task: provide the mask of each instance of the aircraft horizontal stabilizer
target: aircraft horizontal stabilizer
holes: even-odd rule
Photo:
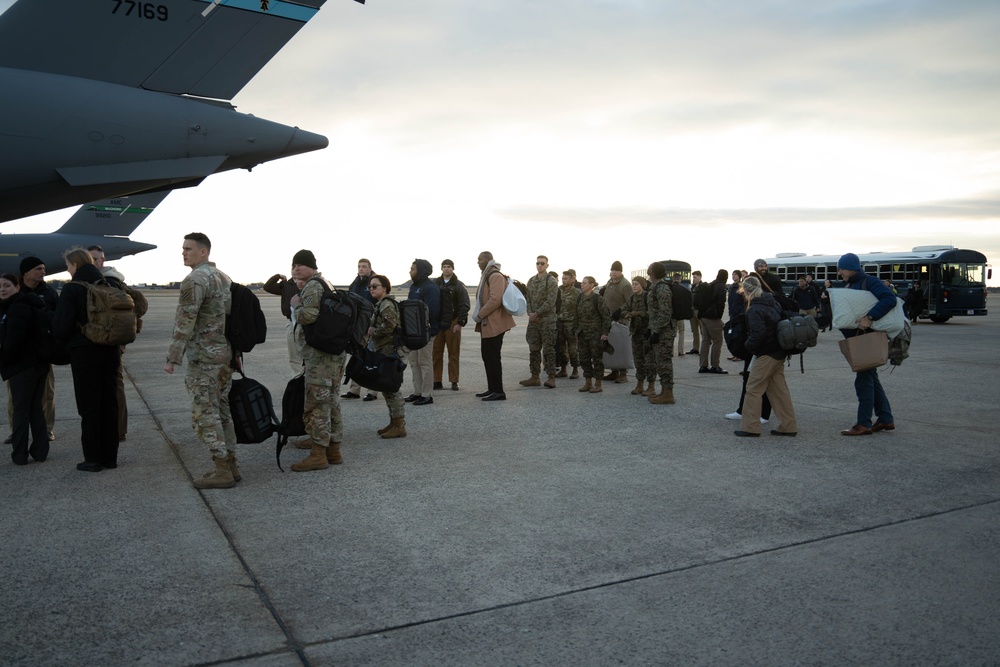
[[[158,160],[78,167],[63,167],[55,170],[69,185],[76,187],[116,183],[128,183],[158,181],[183,181],[205,177],[214,173],[228,157],[224,155],[193,158]]]

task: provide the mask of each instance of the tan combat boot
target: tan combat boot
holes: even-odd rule
[[[233,488],[236,484],[231,471],[226,457],[212,458],[215,465],[215,470],[198,479],[193,480],[193,488],[202,489]]]
[[[592,388],[593,384],[591,378],[586,378],[585,383],[582,387],[577,390],[580,392],[589,392]]]
[[[520,381],[520,385],[528,387],[535,386],[540,386],[541,384],[540,378],[538,374],[533,373],[530,378]]]
[[[235,453],[233,451],[229,451],[227,455],[227,464],[229,468],[233,478],[235,482],[241,481],[241,475],[238,467],[236,461]]]
[[[338,465],[342,464],[343,460],[340,449],[341,442],[335,442],[331,440],[329,445],[326,449],[326,459],[329,464]]]
[[[602,378],[599,377],[595,379],[594,385],[589,391],[589,393],[600,393],[603,391],[602,384]]]
[[[405,419],[401,416],[396,418],[392,418],[391,429],[382,434],[381,438],[386,439],[406,437],[407,433],[405,427]]]
[[[633,395],[641,395],[644,391],[644,381],[640,379],[637,383],[636,387],[630,392]]]
[[[642,395],[647,397],[651,397],[656,395],[655,384],[655,380],[650,380],[648,388]]]
[[[612,381],[616,379],[619,375],[618,371],[614,370],[610,370],[601,380],[608,380]]]
[[[382,435],[394,427],[394,418],[390,418],[389,424],[384,427],[377,430],[378,435]]]
[[[628,382],[628,376],[626,370],[621,370],[618,374],[615,380],[615,384],[619,384]]]
[[[544,385],[547,388],[555,388],[556,386],[555,379],[555,375],[550,373]]]
[[[570,379],[578,379],[579,377],[579,367],[577,366],[573,366],[572,369],[572,374],[570,375]]]
[[[564,364],[556,374],[555,377],[558,378],[566,378],[567,376],[567,366],[565,365]]]
[[[673,394],[672,388],[662,387],[661,392],[657,395],[650,397],[648,402],[655,404],[674,404],[675,400]]]
[[[291,466],[292,470],[297,472],[319,470],[328,468],[329,464],[327,460],[327,447],[313,443],[311,450],[310,455],[301,461]]]

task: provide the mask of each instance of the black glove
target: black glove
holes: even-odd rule
[[[618,322],[620,319],[622,315],[622,310],[623,309],[619,308],[612,313],[611,318],[614,322]]]
[[[659,334],[658,332],[652,332],[649,336],[649,342],[652,344],[658,344],[660,339]]]

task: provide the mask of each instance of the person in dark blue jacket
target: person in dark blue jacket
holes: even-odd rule
[[[894,430],[895,426],[890,404],[878,376],[877,367],[869,370],[856,373],[855,388],[859,403],[856,424],[850,428],[840,432],[846,436],[869,435],[874,432]],[[876,277],[867,275],[863,272],[858,256],[852,253],[847,253],[838,260],[838,273],[848,289],[868,290],[879,300],[868,312],[858,320],[856,328],[840,330],[846,339],[863,333],[896,306],[896,295]],[[873,424],[872,417],[874,411],[877,419]]]
[[[432,272],[432,265],[428,260],[416,259],[411,266],[410,271],[412,282],[407,298],[420,300],[427,304],[429,312],[429,332],[432,341],[439,332],[441,309],[440,289],[429,277]],[[433,344],[428,344],[418,350],[411,350],[409,354],[409,364],[412,372],[414,389],[413,393],[404,400],[417,406],[433,404]]]

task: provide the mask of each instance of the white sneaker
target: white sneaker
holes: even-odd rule
[[[760,418],[760,422],[761,424],[765,424],[768,423],[769,420],[768,419]]]
[[[736,412],[732,412],[725,415],[725,418],[731,420],[740,420],[742,419],[742,415],[740,413]]]

